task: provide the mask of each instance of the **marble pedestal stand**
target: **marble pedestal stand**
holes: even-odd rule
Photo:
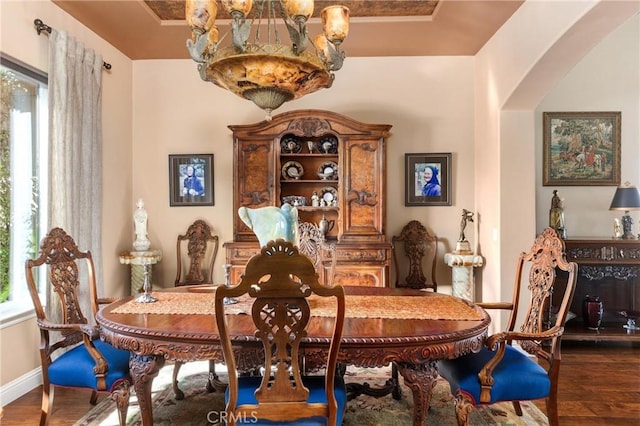
[[[457,241],[456,250],[452,253],[446,253],[444,259],[445,263],[452,268],[452,295],[463,298],[470,301],[474,301],[475,297],[474,280],[473,268],[483,266],[483,259],[480,255],[475,255],[471,249],[468,241]]]
[[[149,250],[145,251],[130,251],[122,252],[119,256],[120,264],[127,264],[131,265],[131,294],[135,295],[144,291],[145,278],[147,279],[150,285],[152,276],[152,266],[162,260],[162,254],[160,250]]]

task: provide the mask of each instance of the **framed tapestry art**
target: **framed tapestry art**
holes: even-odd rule
[[[543,186],[616,186],[620,185],[621,119],[621,112],[543,112]]]
[[[405,153],[405,206],[448,206],[452,204],[451,189],[451,153]]]
[[[214,206],[213,169],[213,154],[186,154],[184,155],[169,155],[170,200],[170,206]]]

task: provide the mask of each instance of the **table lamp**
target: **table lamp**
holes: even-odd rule
[[[622,218],[623,234],[621,238],[624,239],[634,239],[636,238],[632,232],[632,219],[628,212],[631,210],[640,210],[640,193],[637,187],[632,185],[628,182],[625,183],[617,188],[610,206],[610,210],[624,210],[625,212]]]

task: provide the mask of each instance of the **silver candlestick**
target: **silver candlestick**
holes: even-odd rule
[[[151,265],[149,264],[143,264],[144,271],[144,275],[143,290],[144,291],[136,300],[137,302],[142,303],[152,303],[157,301],[158,299],[151,295],[151,279],[150,281]]]
[[[223,264],[222,267],[224,268],[225,272],[225,282],[224,284],[227,288],[231,286],[230,280],[230,276],[231,264]],[[227,305],[238,303],[238,300],[234,298],[225,297],[223,301],[224,304]]]

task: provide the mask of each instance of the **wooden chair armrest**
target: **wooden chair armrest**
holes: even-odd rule
[[[503,309],[512,310],[514,305],[510,302],[480,302],[474,304],[481,307],[484,309]]]
[[[485,346],[491,350],[495,350],[497,345],[505,342],[509,342],[515,340],[521,340],[536,341],[549,340],[555,337],[562,335],[564,328],[559,326],[555,326],[547,330],[537,333],[515,332],[517,331],[507,332],[500,332],[490,336],[485,341]]]
[[[49,331],[80,331],[80,324],[67,324],[53,323],[45,319],[46,320],[37,320],[38,328]]]
[[[38,320],[37,323],[40,328],[44,330],[51,331],[77,331],[81,332],[92,340],[98,338],[99,338],[99,331],[98,327],[87,324],[62,324],[52,323],[46,320]]]

